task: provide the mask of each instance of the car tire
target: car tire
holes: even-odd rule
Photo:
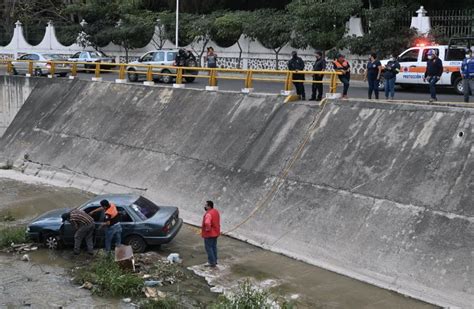
[[[461,77],[457,77],[459,78],[456,78],[453,84],[455,90],[457,94],[461,95],[465,94],[463,92],[463,79]]]
[[[33,73],[34,76],[39,76],[37,77],[43,76],[42,70],[40,68],[36,68]]]
[[[127,71],[128,79],[131,82],[138,82],[139,78],[138,74],[137,74],[135,69],[130,69]]]
[[[131,246],[134,253],[140,253],[144,252],[147,246],[146,242],[145,241],[141,236],[135,235],[130,235],[132,236],[128,236],[125,240],[125,244]]]
[[[56,250],[60,248],[61,247],[61,243],[59,237],[56,235],[52,233],[48,233],[43,236],[43,242],[46,248],[52,250]]]
[[[160,78],[163,83],[169,84],[173,82],[173,76],[165,75],[167,76],[161,76],[161,78]],[[170,71],[166,69],[165,69],[160,72],[166,74],[171,74],[171,71]]]

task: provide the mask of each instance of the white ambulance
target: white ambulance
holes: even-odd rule
[[[459,47],[451,45],[431,45],[419,44],[415,47],[409,48],[399,55],[398,60],[401,67],[400,73],[396,77],[396,84],[401,86],[403,88],[409,88],[418,85],[427,85],[427,83],[423,81],[428,59],[427,57],[428,51],[433,50],[443,62],[444,71],[437,85],[442,85],[450,87],[453,87],[458,94],[463,94],[463,85],[460,70],[461,65],[466,53],[465,47]],[[386,65],[389,60],[381,60],[382,65]],[[383,88],[383,81],[381,81],[380,88]]]

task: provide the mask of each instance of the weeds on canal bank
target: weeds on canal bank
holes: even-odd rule
[[[261,290],[253,286],[248,279],[240,284],[238,290],[232,296],[220,296],[217,302],[216,302],[209,307],[211,309],[253,309],[255,308],[268,309],[274,308],[291,309],[295,306],[285,301],[279,302],[275,300],[269,292]]]
[[[120,268],[118,264],[113,261],[113,258],[108,257],[104,254],[99,254],[95,260],[90,264],[74,271],[74,280],[76,284],[83,284],[88,282],[93,284],[92,293],[102,296],[112,296],[116,297],[120,296],[137,296],[142,294],[142,289],[144,285],[143,280],[134,274],[125,271]]]
[[[0,249],[5,248],[11,246],[12,243],[17,244],[25,243],[27,241],[26,238],[25,228],[20,226],[15,226],[17,227],[11,226],[13,227],[2,227],[0,230]]]
[[[178,302],[175,300],[171,298],[164,298],[166,299],[162,299],[154,300],[152,299],[140,305],[139,309],[173,309],[178,308]]]

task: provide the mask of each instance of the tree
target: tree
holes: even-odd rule
[[[291,39],[292,32],[291,23],[291,19],[289,13],[285,11],[279,11],[272,9],[261,9],[263,10],[258,10],[250,14],[244,27],[244,32],[247,37],[258,40],[263,46],[271,50],[275,53],[276,69],[279,70],[279,54],[281,50]]]
[[[360,55],[375,52],[382,56],[386,56],[392,53],[397,54],[410,46],[417,32],[404,23],[403,16],[400,12],[407,12],[407,7],[395,0],[384,0],[380,7],[361,11],[367,16],[369,23],[369,32],[360,37],[355,37],[345,38],[344,42],[347,44],[351,52]]]
[[[213,14],[203,15],[195,18],[192,22],[191,27],[191,31],[190,35],[194,38],[194,43],[198,44],[201,47],[199,51],[194,50],[194,44],[192,44],[194,52],[198,54],[199,56],[200,65],[202,66],[202,59],[205,51],[208,44],[211,39],[215,20],[217,16],[222,15],[219,13],[211,13]]]
[[[359,10],[362,4],[360,0],[293,0],[287,7],[288,11],[294,15],[294,22],[296,31],[292,41],[292,46],[303,48],[310,46],[325,51],[340,45],[342,39],[346,32],[346,24],[350,17],[352,15]]]
[[[194,39],[194,35],[192,31],[192,22],[196,17],[195,15],[186,13],[179,13],[179,31],[178,35],[179,45],[184,46],[189,45]],[[175,18],[176,14],[173,12],[168,12],[166,11],[159,14],[160,21],[164,28],[163,32],[166,39],[174,43],[175,43],[175,30],[176,22]]]
[[[244,20],[248,17],[248,13],[239,11],[235,12],[227,12],[223,15],[215,19],[213,28],[212,29],[212,39],[221,46],[230,46],[237,43],[239,49],[238,68],[240,68],[240,64],[243,51],[239,41],[240,38],[243,33],[244,25]]]

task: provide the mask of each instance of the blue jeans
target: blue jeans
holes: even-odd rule
[[[217,263],[217,237],[213,237],[211,238],[204,238],[205,249],[208,257],[208,263],[211,265],[216,265]]]
[[[105,251],[110,254],[111,249],[111,245],[114,238],[115,238],[115,247],[121,245],[121,237],[122,229],[120,223],[116,223],[116,224],[106,228],[105,235]]]
[[[395,88],[395,84],[396,78],[394,77],[395,78],[386,79],[385,82],[385,97],[388,98],[389,98],[390,95],[391,100],[392,99],[394,98]]]
[[[436,89],[435,84],[439,81],[439,77],[435,76],[433,76],[428,79],[430,91],[431,97],[432,99],[436,99]]]
[[[343,96],[345,96],[347,95],[350,83],[350,79],[348,77],[344,76],[341,76],[340,74],[339,78],[341,82],[342,84],[343,82]]]
[[[370,100],[372,98],[372,94],[374,91],[375,95],[375,98],[378,99],[379,97],[379,80],[374,77],[370,77],[369,75],[368,82],[368,96]]]

